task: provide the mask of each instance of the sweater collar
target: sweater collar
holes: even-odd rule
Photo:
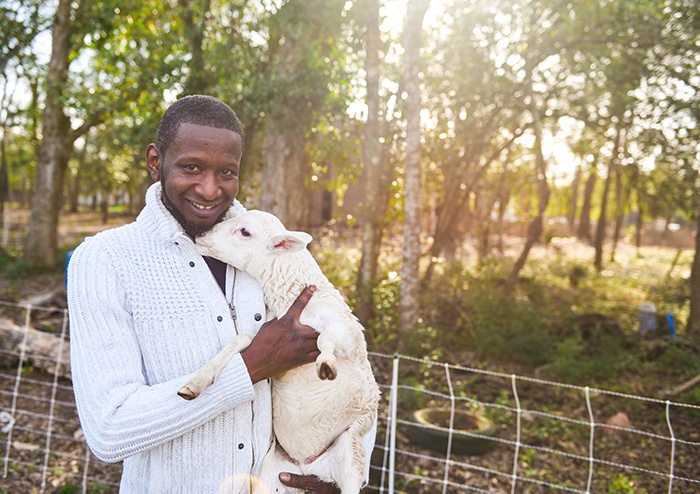
[[[145,199],[146,205],[137,218],[138,222],[164,241],[174,241],[179,238],[187,237],[181,225],[165,206],[162,200],[162,188],[160,182],[156,182],[148,188]],[[228,219],[237,216],[246,210],[236,199],[232,204],[223,219]]]

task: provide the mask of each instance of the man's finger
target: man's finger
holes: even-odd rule
[[[298,475],[285,472],[279,474],[279,480],[286,486],[305,490],[305,492],[312,494],[316,493],[341,494],[337,484],[333,483],[327,483],[321,480],[317,477],[313,475]]]
[[[317,290],[315,286],[312,285],[305,288],[292,304],[293,308],[297,309],[294,314],[299,314],[305,308],[313,294]],[[287,313],[291,315],[292,307]]]
[[[313,486],[309,485],[308,478],[307,476],[302,476],[289,473],[285,472],[281,472],[279,476],[280,481],[285,485],[289,487],[294,487],[304,489],[312,487]]]

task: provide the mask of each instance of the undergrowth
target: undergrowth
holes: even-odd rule
[[[512,292],[505,291],[504,282],[512,265],[511,259],[489,259],[481,264],[460,261],[440,262],[429,280],[423,281],[421,295],[421,316],[411,334],[403,335],[402,347],[412,356],[464,365],[520,366],[523,372],[539,373],[544,377],[570,382],[593,382],[619,389],[621,377],[676,380],[700,371],[699,351],[685,339],[683,324],[688,314],[690,258],[675,267],[672,276],[668,274],[675,252],[669,249],[651,248],[620,253],[599,274],[593,269],[591,259],[567,255],[566,250],[539,247],[529,260]],[[379,282],[373,290],[375,315],[367,325],[370,349],[391,354],[397,346],[398,308],[401,287],[400,259],[385,254],[380,263]],[[325,271],[352,304],[356,302],[354,290],[359,254],[356,249],[329,242],[318,247],[314,253]],[[659,314],[659,349],[650,354],[640,340],[638,307],[641,302],[654,302]],[[677,335],[672,339],[664,322],[666,312],[674,317]]]

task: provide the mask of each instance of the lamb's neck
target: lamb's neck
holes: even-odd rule
[[[309,275],[318,269],[314,262],[308,263],[309,259],[299,254],[285,254],[274,258],[265,268],[256,273],[256,277],[261,285],[265,296],[266,304],[278,317],[286,312],[293,302],[306,286],[316,283],[315,277]]]

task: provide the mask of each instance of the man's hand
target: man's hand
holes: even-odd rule
[[[307,363],[313,362],[320,353],[316,341],[319,335],[313,328],[300,324],[300,316],[316,289],[313,285],[304,289],[286,313],[279,319],[274,319],[264,324],[246,349],[240,353],[247,367],[253,383],[275,376]]]
[[[315,494],[340,494],[341,492],[338,486],[334,483],[328,483],[321,481],[318,477],[311,475],[298,475],[284,472],[279,474],[279,479],[285,486],[303,489],[306,493]]]

